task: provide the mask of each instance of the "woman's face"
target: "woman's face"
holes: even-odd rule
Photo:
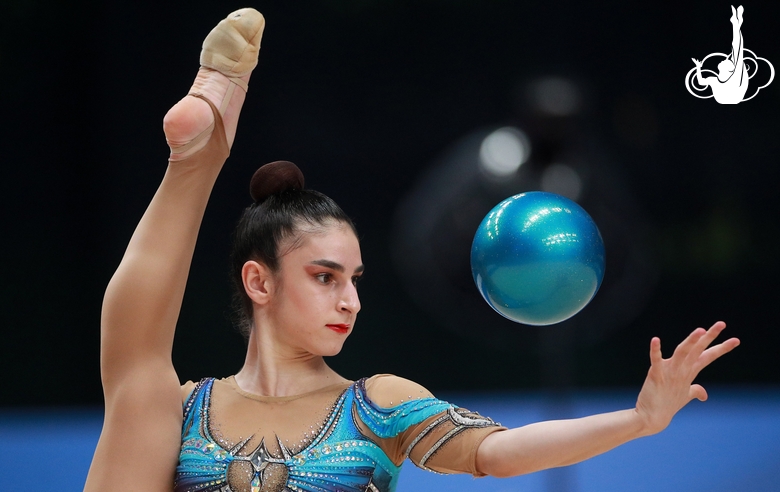
[[[357,314],[361,307],[356,287],[357,282],[364,270],[358,240],[350,227],[341,223],[335,223],[314,232],[304,232],[295,247],[281,256],[279,269],[275,276],[276,280],[273,299],[269,306],[269,313],[279,342],[297,353],[301,352],[322,356],[336,355],[341,349],[344,342],[353,329]],[[281,244],[283,253],[286,245]]]

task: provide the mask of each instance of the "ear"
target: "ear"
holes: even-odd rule
[[[264,305],[268,303],[274,291],[274,278],[269,268],[265,265],[256,261],[249,260],[242,266],[242,280],[245,291],[250,299],[255,303],[259,305]]]

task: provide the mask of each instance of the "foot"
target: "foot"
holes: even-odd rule
[[[210,134],[209,128],[214,124],[214,115],[209,105],[201,99],[189,96],[185,96],[171,108],[165,116],[163,122],[163,127],[168,144],[171,150],[170,161],[176,161],[181,160],[195,153],[207,145]],[[219,72],[206,68],[200,68],[189,93],[200,93],[212,102],[219,109],[231,83],[227,77]],[[228,146],[232,148],[240,113],[246,94],[240,90],[235,90],[223,115],[222,115]],[[209,133],[203,137],[191,148],[185,147],[207,130]],[[248,83],[250,74],[240,78]]]
[[[742,15],[744,11],[744,7],[740,6],[736,9],[731,5],[732,15],[730,21],[735,28],[740,28],[743,22],[743,18]]]
[[[231,14],[212,31],[206,39],[201,57],[201,67],[189,93],[199,93],[208,99],[218,108],[222,108],[225,98],[230,97],[221,114],[229,147],[233,145],[239,116],[246,94],[240,87],[231,87],[234,83],[229,78],[238,78],[244,82],[248,82],[253,68],[256,64],[257,54],[264,25],[264,20],[261,14],[251,9],[242,9]],[[169,110],[164,119],[163,124],[165,135],[171,150],[170,161],[181,160],[193,154],[205,146],[208,142],[214,118],[212,111],[208,104],[201,99],[193,97],[184,97]],[[186,148],[194,140],[198,141],[193,146]]]

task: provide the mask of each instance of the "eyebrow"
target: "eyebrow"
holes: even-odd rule
[[[318,260],[313,260],[310,264],[321,266],[335,270],[342,273],[345,271],[345,267],[338,263],[330,260],[324,259]],[[365,269],[365,265],[361,265],[356,267],[354,273],[362,273]]]

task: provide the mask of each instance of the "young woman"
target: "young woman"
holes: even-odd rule
[[[255,66],[265,20],[257,11],[245,8],[229,15],[205,38],[200,69],[189,95],[177,103],[165,117],[164,128],[171,151],[167,173],[138,226],[105,295],[102,317],[101,368],[105,398],[105,422],[86,484],[85,490],[205,491],[394,491],[401,462],[407,457],[423,468],[445,473],[508,476],[579,462],[635,438],[665,429],[674,414],[693,398],[706,399],[705,390],[691,383],[701,369],[739,344],[735,338],[709,348],[725,325],[719,321],[708,330],[696,329],[677,349],[671,359],[662,359],[659,339],[651,340],[651,369],[633,409],[573,420],[544,422],[509,430],[486,418],[437,399],[420,385],[395,376],[379,375],[352,383],[327,367],[322,357],[337,354],[353,328],[361,307],[355,284],[364,270],[355,229],[347,215],[329,197],[304,189],[302,173],[292,163],[278,162],[261,167],[250,185],[255,203],[246,209],[236,231],[232,268],[248,346],[244,367],[234,376],[221,380],[207,379],[181,386],[171,361],[172,341],[199,227],[213,185],[232,144],[250,73]]]

